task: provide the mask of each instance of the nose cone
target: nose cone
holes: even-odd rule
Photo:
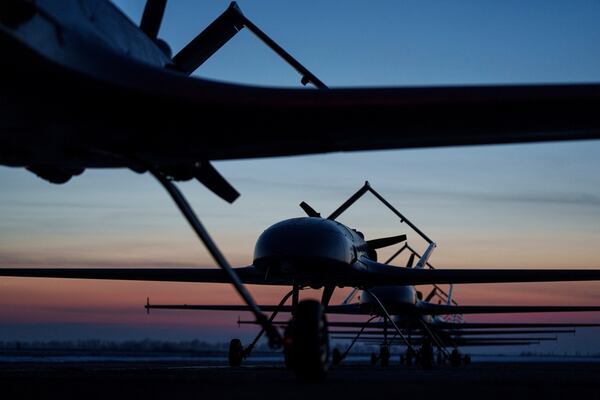
[[[348,264],[353,261],[353,246],[350,238],[336,222],[320,218],[304,217],[282,221],[270,227],[261,234],[256,243],[254,255],[254,265],[258,267],[269,267],[280,266],[284,264],[293,265],[337,264],[342,263]]]

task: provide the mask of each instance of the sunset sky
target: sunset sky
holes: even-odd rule
[[[304,215],[298,204],[304,200],[323,213],[330,212],[367,181],[440,245],[430,261],[438,267],[491,268],[600,268],[600,140],[564,143],[486,146],[370,152],[219,162],[214,165],[243,195],[231,206],[194,181],[180,185],[231,263],[238,266],[251,264],[255,239],[268,226],[282,219]],[[600,3],[596,1],[462,2],[397,1],[359,2],[305,1],[238,1],[243,13],[331,87],[572,82],[600,82]],[[90,170],[62,186],[51,185],[23,169],[0,168],[0,266],[121,267],[215,266],[167,195],[150,177],[125,170]],[[255,329],[236,327],[237,313],[154,312],[147,316],[142,307],[148,295],[154,303],[240,303],[231,286],[221,285],[0,278],[0,340],[113,338],[117,339],[201,339],[226,342],[233,336],[249,337]],[[194,74],[201,77],[248,84],[298,87],[300,77],[248,31],[243,31]],[[535,284],[464,285],[454,288],[460,304],[600,305],[600,282]],[[226,8],[227,1],[198,2],[177,0],[169,3],[160,34],[176,52]],[[360,229],[370,238],[407,232],[411,244],[422,251],[426,244],[368,196],[341,218],[341,222]],[[600,331],[582,331],[575,336],[527,350],[600,352]],[[531,321],[600,322],[600,313],[542,316],[471,316],[467,321]],[[251,287],[251,291],[261,303],[276,303],[286,289]],[[139,22],[144,0],[115,2],[134,21]],[[336,293],[335,302],[347,294],[347,289]],[[212,134],[199,124],[198,135]]]

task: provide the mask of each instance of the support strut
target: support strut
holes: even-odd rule
[[[293,282],[292,287],[292,315],[296,315],[295,314],[299,301],[299,297],[300,285],[299,285],[295,282]]]
[[[335,286],[331,285],[327,285],[326,287],[325,285],[322,295],[321,304],[326,308],[328,306],[332,296],[335,289]]]
[[[305,85],[311,82],[317,89],[327,89],[328,87],[311,72],[267,35],[243,14],[236,2],[232,2],[224,13],[222,14],[173,57],[173,62],[179,70],[189,75],[199,67],[221,48],[241,30],[245,27],[301,75],[301,83]]]
[[[379,317],[376,315],[374,316],[373,316],[369,319],[367,321],[362,327],[343,354],[341,356],[341,360],[343,360],[347,355],[361,335],[366,328],[374,319]]]
[[[369,289],[364,288],[362,289],[375,299],[378,306],[383,313],[385,318],[387,318],[394,328],[397,334],[402,340],[409,349],[414,352],[415,350],[405,336],[401,331],[381,302]]]
[[[432,331],[427,323],[423,319],[419,318],[419,322],[423,327],[425,332],[433,341],[440,351],[442,351],[445,355],[449,357],[451,355],[450,354],[443,345],[443,344],[439,337]]]
[[[384,317],[383,325],[383,329],[384,339],[383,344],[386,345],[388,344],[388,318],[386,317]]]
[[[282,307],[292,294],[293,294],[294,290],[292,289],[282,298],[278,305],[276,310],[272,313],[268,321],[272,324],[273,321],[279,312],[281,311]],[[255,338],[251,343],[251,344],[244,349],[244,357],[248,357],[257,343],[265,332],[265,328],[263,326],[262,328]]]
[[[198,237],[203,243],[215,261],[223,270],[227,275],[231,283],[255,316],[257,323],[261,325],[268,337],[270,346],[276,348],[282,346],[282,338],[278,331],[262,312],[247,289],[210,236],[183,195],[171,180],[158,171],[151,168],[149,171],[165,189],[169,194]]]

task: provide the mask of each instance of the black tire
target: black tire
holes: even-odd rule
[[[428,370],[432,369],[433,363],[433,350],[432,346],[430,342],[427,341],[423,343],[423,344],[420,351],[420,363],[422,368],[426,370]]]
[[[410,367],[411,366],[413,365],[413,361],[415,356],[414,352],[409,348],[406,352],[405,357],[406,366]]]
[[[379,358],[376,353],[371,353],[370,361],[372,366],[376,366],[379,360]]]
[[[461,356],[458,350],[454,348],[450,355],[450,364],[454,367],[459,367],[461,364],[461,360],[462,362]]]
[[[239,367],[243,359],[243,355],[244,351],[241,341],[238,339],[231,339],[229,346],[228,359],[230,367]]]
[[[295,314],[292,329],[293,367],[298,377],[308,381],[318,381],[323,379],[327,373],[329,356],[329,346],[327,322],[324,310],[320,303],[314,300],[305,300],[298,304]]]
[[[389,347],[387,346],[381,346],[380,353],[380,357],[381,367],[387,368],[389,366],[390,354]]]
[[[284,335],[283,346],[284,364],[287,369],[293,369],[293,336],[292,338],[293,330],[293,320],[290,320],[285,330]]]
[[[332,352],[332,364],[335,366],[339,365],[343,359],[341,351],[337,348],[334,348]]]

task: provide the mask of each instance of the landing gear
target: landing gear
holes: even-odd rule
[[[312,300],[306,300],[299,303],[294,316],[291,331],[293,368],[298,376],[303,379],[311,381],[317,381],[324,378],[328,369],[329,349],[329,343],[327,322],[323,306],[319,302]]]
[[[244,349],[240,340],[238,339],[231,339],[229,346],[228,359],[230,367],[239,367],[244,357]]]

